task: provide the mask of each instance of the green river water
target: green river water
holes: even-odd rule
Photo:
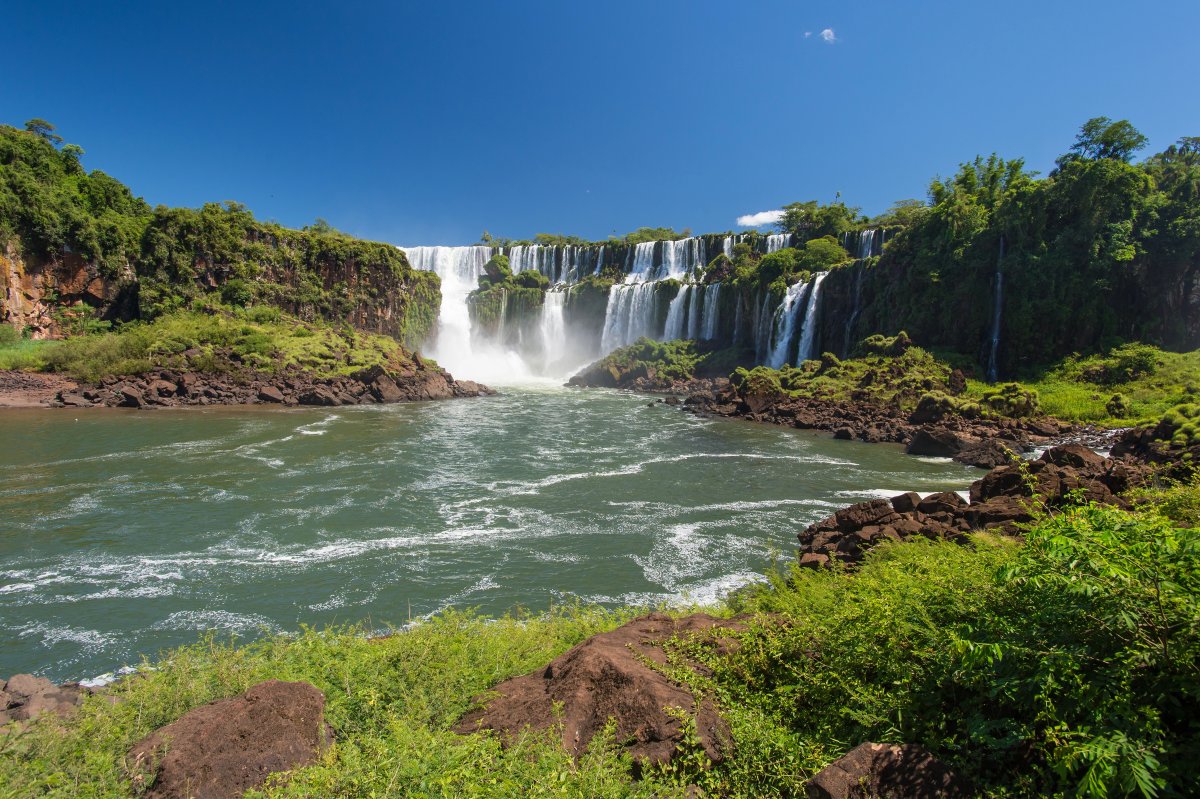
[[[833,440],[827,436],[737,421],[701,419],[633,393],[536,387],[510,388],[490,398],[347,409],[5,410],[0,420],[0,676],[29,670],[59,680],[96,677],[214,630],[246,637],[312,625],[365,620],[380,630],[454,605],[498,614],[519,605],[534,610],[576,599],[610,605],[707,602],[763,573],[774,553],[793,554],[796,533],[841,506],[875,496],[965,488],[980,473],[955,464],[905,456],[897,447]]]

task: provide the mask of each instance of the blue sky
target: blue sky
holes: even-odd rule
[[[1200,4],[1196,0],[980,3],[957,1],[865,2],[610,0],[603,2],[254,3],[51,3],[16,0],[6,8],[0,121],[15,125],[43,116],[88,152],[84,163],[123,180],[151,203],[188,206],[229,198],[247,204],[259,217],[298,227],[320,217],[355,235],[405,244],[470,244],[484,231],[516,238],[552,231],[601,238],[648,224],[715,232],[736,227],[735,218],[797,200],[842,198],[875,214],[899,198],[923,197],[929,179],[980,153],[998,152],[1046,172],[1089,116],[1129,118],[1159,150],[1183,135],[1200,135]]]

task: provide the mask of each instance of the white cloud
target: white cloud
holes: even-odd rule
[[[758,227],[778,222],[783,216],[784,212],[781,210],[770,210],[737,217],[737,225],[744,227]]]
[[[832,28],[827,28],[820,31],[820,36],[825,43],[833,44],[838,41]]]
[[[811,31],[808,31],[804,32],[803,36],[806,40],[812,36],[812,32]]]

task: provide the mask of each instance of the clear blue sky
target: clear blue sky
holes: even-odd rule
[[[0,102],[8,125],[43,116],[88,152],[84,163],[120,178],[151,203],[190,206],[225,198],[244,202],[260,217],[299,227],[321,217],[352,234],[404,244],[472,243],[484,229],[516,239],[550,231],[600,238],[648,224],[715,232],[735,227],[735,217],[797,200],[842,198],[875,214],[900,197],[923,197],[929,179],[982,152],[1025,157],[1032,167],[1046,172],[1089,116],[1129,118],[1159,150],[1182,135],[1200,135],[1200,1],[1076,0],[826,2],[730,0],[648,0],[378,3],[235,2],[59,3],[15,0],[5,7]]]

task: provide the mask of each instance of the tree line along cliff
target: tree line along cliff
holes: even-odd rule
[[[259,220],[239,203],[209,203],[198,209],[151,207],[123,184],[99,170],[87,172],[81,164],[82,148],[63,143],[50,124],[33,119],[22,130],[0,124],[0,321],[35,339],[100,330],[115,322],[152,319],[202,300],[216,299],[227,305],[270,304],[306,320],[345,322],[360,330],[391,335],[413,350],[427,339],[436,325],[441,290],[437,275],[412,269],[402,252],[391,245],[360,240],[338,232],[322,222],[299,231]]]

